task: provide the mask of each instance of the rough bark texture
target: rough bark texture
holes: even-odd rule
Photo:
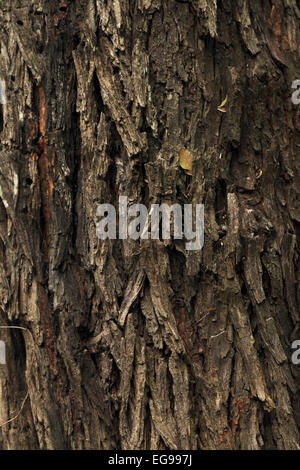
[[[6,82],[7,103],[1,106],[0,151],[0,325],[20,326],[29,330],[0,330],[0,337],[7,345],[7,366],[0,366],[0,424],[15,416],[28,392],[28,397],[18,418],[0,428],[0,449],[300,449],[300,373],[291,362],[291,340],[300,339],[300,281],[299,260],[300,238],[300,107],[291,103],[292,81],[300,78],[300,6],[297,0],[73,0],[0,0],[0,78]],[[180,241],[99,241],[96,235],[96,209],[99,203],[118,204],[119,195],[128,196],[130,203],[205,203],[205,243],[202,251],[188,252]],[[193,176],[187,176],[179,166],[179,151],[186,148],[193,156]],[[216,109],[227,94],[226,115]]]

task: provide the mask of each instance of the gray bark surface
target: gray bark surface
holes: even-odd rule
[[[6,342],[7,366],[0,366],[0,424],[17,417],[0,428],[0,449],[300,449],[300,373],[291,361],[291,342],[300,338],[300,281],[299,262],[300,230],[300,107],[291,102],[293,80],[300,79],[300,6],[297,0],[165,0],[92,0],[88,1],[0,0],[0,78],[6,82],[7,100],[0,110],[0,325],[25,328],[0,330],[0,339]],[[202,251],[187,251],[179,240],[99,240],[96,235],[96,208],[101,203],[118,204],[120,194],[128,197],[130,203],[196,203],[205,205],[205,243]],[[186,175],[179,164],[179,153],[185,148],[193,156],[193,176]],[[225,114],[216,109],[228,94]]]

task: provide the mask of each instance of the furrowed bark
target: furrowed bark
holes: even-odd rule
[[[2,0],[0,7],[0,78],[6,82],[7,99],[0,112],[0,326],[19,326],[27,330],[0,329],[0,339],[6,342],[7,366],[0,366],[0,425],[16,416],[28,392],[22,411],[14,420],[0,428],[0,449],[300,449],[300,370],[291,363],[291,342],[300,338],[299,296],[300,190],[300,107],[292,104],[292,82],[300,77],[300,12],[297,0],[211,0],[169,1],[153,0],[84,0],[64,1]],[[176,240],[99,240],[96,235],[97,205],[111,202],[117,209],[120,196],[127,196],[129,203],[205,204],[205,244],[201,251],[186,251],[184,243]],[[193,176],[187,176],[178,163],[182,148],[193,155]],[[226,114],[217,110],[227,95]]]

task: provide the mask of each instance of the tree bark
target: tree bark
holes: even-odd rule
[[[292,104],[292,82],[300,77],[300,19],[299,0],[186,0],[65,0],[2,0],[0,7],[0,78],[6,82],[7,100],[0,108],[0,325],[20,328],[0,329],[0,339],[6,343],[7,365],[0,366],[0,449],[300,449],[300,371],[291,361],[291,342],[300,338],[300,283],[299,260],[300,236],[300,107]],[[96,208],[103,202],[118,207],[119,195],[134,203],[205,204],[205,244],[201,251],[187,251],[184,244],[176,240],[98,240],[96,233]],[[185,148],[193,157],[193,176],[186,175],[179,164],[179,153]],[[217,109],[227,95],[226,114]]]

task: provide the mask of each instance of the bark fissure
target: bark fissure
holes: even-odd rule
[[[296,1],[192,0],[186,2],[153,0],[87,0],[63,1],[2,0],[0,11],[0,79],[6,81],[6,103],[0,106],[0,325],[19,325],[30,330],[33,340],[25,342],[26,356],[15,332],[0,331],[9,351],[7,366],[0,366],[0,422],[5,422],[22,401],[24,387],[30,395],[18,419],[0,428],[0,448],[9,449],[300,449],[299,369],[291,363],[291,342],[299,338],[300,148],[299,108],[291,102],[291,83],[300,76],[300,11]],[[128,204],[205,204],[205,242],[202,251],[187,251],[183,240],[99,240],[96,235],[97,205],[111,202],[117,209],[120,196],[128,196]],[[185,173],[178,163],[181,150],[187,150],[193,158],[192,176]],[[227,95],[226,114],[217,109]]]

